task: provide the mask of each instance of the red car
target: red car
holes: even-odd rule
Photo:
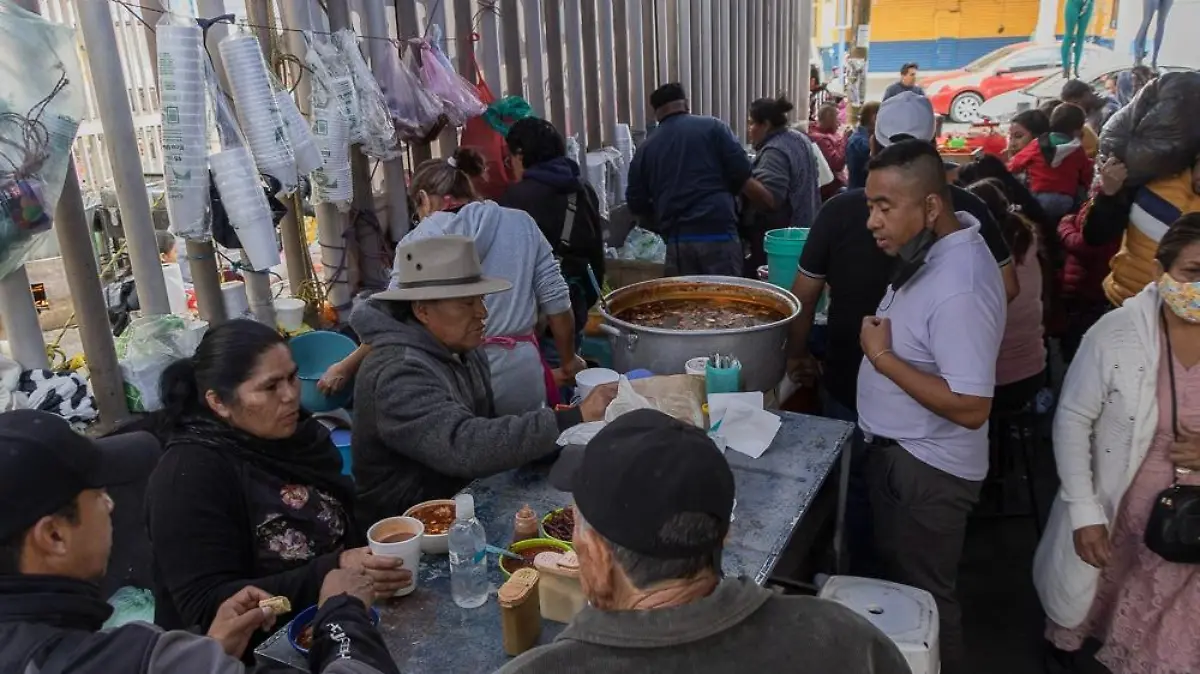
[[[960,69],[925,78],[919,84],[930,99],[936,113],[947,116],[953,122],[970,122],[977,119],[979,109],[985,100],[1029,85],[1061,68],[1061,48],[1059,44],[1024,42],[1006,46],[989,53]],[[1110,51],[1088,43],[1084,52],[1084,63]]]

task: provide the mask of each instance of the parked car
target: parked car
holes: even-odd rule
[[[988,100],[1014,90],[1021,89],[1061,69],[1061,48],[1060,44],[1024,42],[1002,47],[987,54],[958,70],[926,78],[920,84],[932,102],[935,111],[955,122],[970,122],[978,119],[980,107]],[[1089,43],[1084,50],[1083,64],[1112,53],[1106,49]]]
[[[987,101],[979,108],[979,117],[1000,123],[1006,123],[1019,112],[1039,106],[1047,100],[1058,98],[1066,81],[1061,72],[1056,72],[1041,79],[1032,84],[1021,89],[1003,94]],[[1109,60],[1102,64],[1098,63],[1082,69],[1081,78],[1091,86],[1098,96],[1104,97],[1108,95],[1105,85],[1106,81],[1132,69],[1132,65],[1128,64],[1117,65]],[[1174,65],[1159,65],[1159,73],[1190,71],[1195,69]]]

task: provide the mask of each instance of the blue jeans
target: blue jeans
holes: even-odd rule
[[[856,426],[851,439],[851,458],[845,509],[844,536],[850,575],[872,577],[876,565],[873,550],[873,532],[867,476],[867,466],[868,450],[861,430]],[[858,412],[841,404],[822,387],[820,394],[824,417],[857,424]]]

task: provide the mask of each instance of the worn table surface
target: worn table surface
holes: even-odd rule
[[[729,450],[726,455],[734,472],[737,500],[722,566],[727,575],[750,576],[761,584],[767,580],[792,533],[832,469],[852,430],[850,423],[778,411],[783,423],[769,450],[757,460]],[[499,609],[494,596],[480,609],[462,610],[451,600],[448,557],[423,554],[417,590],[411,595],[379,606],[382,617],[380,628],[392,656],[404,672],[492,672],[508,660],[502,649]],[[477,514],[491,542],[501,546],[511,540],[514,513],[527,503],[540,514],[570,504],[570,495],[555,490],[546,480],[547,466],[534,466],[476,481],[467,489],[475,495]],[[306,661],[288,644],[285,626],[257,649],[256,655],[307,671]],[[548,643],[562,630],[563,625],[545,621],[540,643]],[[493,558],[490,570],[492,595],[503,580]]]

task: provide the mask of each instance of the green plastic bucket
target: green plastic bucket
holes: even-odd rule
[[[768,282],[782,288],[790,290],[796,274],[800,256],[808,236],[809,228],[793,228],[774,229],[765,233],[764,246],[768,264]]]

